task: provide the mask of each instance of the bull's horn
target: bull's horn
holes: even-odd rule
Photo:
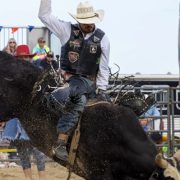
[[[180,160],[180,150],[179,150],[172,156],[175,157],[179,162]]]
[[[156,157],[155,161],[157,165],[161,168],[166,169],[168,167],[168,163],[164,158],[163,160],[162,154],[159,153]]]

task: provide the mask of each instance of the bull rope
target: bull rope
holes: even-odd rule
[[[72,139],[69,153],[68,158],[68,163],[67,167],[69,171],[68,175],[67,180],[70,180],[73,170],[74,166],[74,164],[76,157],[78,147],[79,143],[80,135],[80,124],[82,116],[82,113],[79,118],[79,121],[77,126],[74,132],[73,138]]]
[[[33,89],[31,95],[32,93],[31,103],[35,97],[39,91],[40,92],[42,89],[41,84],[43,83],[46,78],[51,72],[49,71],[48,71],[44,73],[41,79],[34,84]],[[51,71],[52,71],[52,75],[54,76],[54,80],[56,83],[56,85],[57,87],[65,85],[64,84],[64,82],[62,77],[60,73],[59,75],[58,73],[54,68],[52,65],[52,63],[50,63]]]
[[[31,93],[32,94],[31,103],[35,97],[36,97],[37,93],[41,91],[42,89],[41,85],[44,81],[45,79],[49,74],[49,72],[47,72],[43,74],[42,79],[38,81],[34,84],[33,89]]]

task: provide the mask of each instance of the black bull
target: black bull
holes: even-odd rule
[[[86,108],[82,116],[81,129],[81,135],[77,155],[74,172],[85,177],[86,179],[97,180],[106,179],[110,180],[123,179],[126,175],[132,177],[139,179],[148,179],[147,177],[152,173],[155,168],[155,157],[157,153],[155,145],[148,138],[139,124],[136,116],[133,111],[126,107],[106,104],[101,104]],[[43,152],[50,157],[52,157],[51,150],[52,145],[57,138],[56,129],[56,125],[58,118],[54,114],[50,114],[45,108],[40,106],[38,101],[32,104],[31,102],[32,90],[35,83],[41,73],[38,68],[27,62],[18,60],[3,52],[0,52],[0,112],[6,121],[7,119],[14,117],[18,117],[21,121],[29,135],[34,146],[36,146]]]

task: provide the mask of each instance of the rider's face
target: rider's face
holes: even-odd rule
[[[95,28],[95,24],[79,24],[82,31],[82,32],[86,34],[87,33],[93,32]]]

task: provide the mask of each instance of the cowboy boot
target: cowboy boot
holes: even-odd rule
[[[68,153],[66,149],[66,144],[64,140],[58,139],[56,143],[54,144],[53,149],[53,154],[59,159],[63,161],[68,161]]]

